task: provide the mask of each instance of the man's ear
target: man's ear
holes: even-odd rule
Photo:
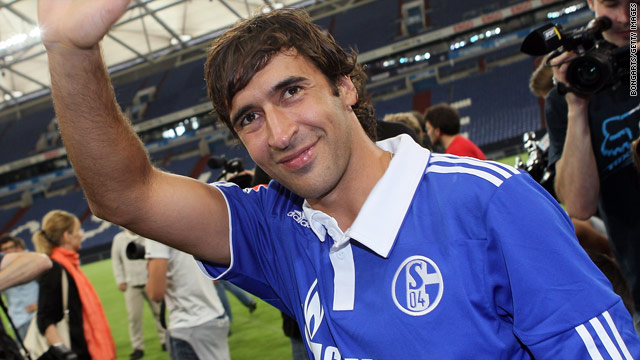
[[[348,75],[340,77],[338,81],[337,86],[339,90],[340,96],[343,100],[347,106],[351,106],[355,105],[358,99],[357,89]]]
[[[590,9],[590,10],[595,11],[594,6],[594,1],[599,1],[597,0],[587,0],[588,5]]]

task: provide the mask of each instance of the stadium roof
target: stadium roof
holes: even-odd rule
[[[199,46],[204,49],[209,40],[241,18],[246,18],[257,12],[280,7],[304,7],[316,18],[330,15],[372,0],[132,0],[127,12],[112,28],[103,41],[103,50],[106,62],[111,72],[138,64],[152,66],[169,55]],[[49,94],[50,82],[46,54],[40,40],[37,24],[37,0],[0,0],[0,111],[19,107],[27,100]]]

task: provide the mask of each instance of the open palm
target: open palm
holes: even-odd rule
[[[131,0],[38,0],[38,20],[41,31],[42,40],[45,46],[60,45],[84,49],[93,47],[102,39],[109,29],[126,10]]]

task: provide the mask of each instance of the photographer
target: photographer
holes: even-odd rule
[[[550,138],[549,164],[556,164],[555,191],[571,217],[586,219],[598,211],[606,225],[615,255],[625,272],[631,285],[636,307],[640,304],[640,285],[638,281],[640,248],[638,237],[640,233],[640,224],[638,220],[637,205],[640,201],[640,191],[637,172],[633,168],[629,151],[631,141],[638,136],[638,124],[640,117],[638,98],[630,97],[630,76],[623,76],[619,84],[608,86],[592,95],[582,95],[570,91],[563,96],[558,87],[572,87],[567,78],[567,70],[577,55],[572,52],[565,52],[551,61],[553,67],[554,83],[559,85],[547,95],[545,112]],[[602,33],[604,40],[618,47],[630,45],[630,0],[589,0],[588,4],[597,17],[606,16],[612,20],[611,27]],[[639,319],[636,313],[636,328]]]

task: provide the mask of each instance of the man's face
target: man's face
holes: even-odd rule
[[[13,241],[8,241],[0,246],[0,252],[4,253],[5,254],[11,253],[25,251]]]
[[[433,145],[440,145],[440,141],[439,132],[437,128],[436,130],[428,120],[425,124],[426,130],[427,130],[427,134]]]
[[[629,45],[630,37],[630,4],[632,1],[637,4],[637,0],[588,0],[589,6],[595,13],[596,17],[605,16],[609,17],[612,21],[612,27],[603,33],[603,37],[608,41],[618,46],[624,46]]]
[[[334,87],[318,68],[309,60],[293,49],[276,53],[265,68],[255,74],[247,86],[236,94],[232,100],[230,115],[232,125],[256,164],[293,192],[307,199],[318,199],[332,191],[346,173],[353,147],[353,131],[363,131],[351,107],[357,100],[356,88],[348,77],[343,78]]]

